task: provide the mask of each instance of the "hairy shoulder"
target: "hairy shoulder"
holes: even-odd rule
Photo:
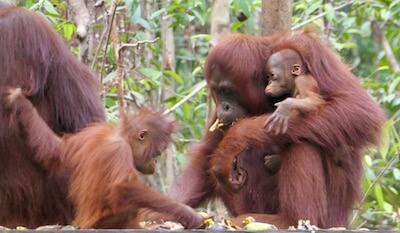
[[[117,129],[110,124],[104,123],[96,123],[75,134],[64,136],[63,142],[64,152],[64,156],[71,161],[72,164],[80,164],[84,163],[91,164],[103,163],[111,164],[123,162],[130,162],[132,159],[131,149],[127,141],[119,134]]]

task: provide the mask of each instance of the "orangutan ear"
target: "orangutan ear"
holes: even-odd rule
[[[141,141],[143,141],[146,137],[148,134],[148,130],[146,129],[141,130],[138,134],[138,139]]]
[[[292,75],[297,76],[301,75],[302,71],[301,65],[299,64],[294,64],[291,71]]]

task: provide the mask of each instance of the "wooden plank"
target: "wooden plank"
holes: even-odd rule
[[[80,230],[63,230],[55,229],[53,230],[0,230],[0,233],[39,233],[37,232],[44,233],[58,233],[62,232],[73,233],[164,233],[168,232],[179,233],[203,233],[207,232],[230,233],[254,233],[254,231],[242,231],[244,230],[236,231],[222,231],[200,230],[181,230],[177,231],[159,230],[130,229],[102,229]],[[375,233],[400,233],[400,231],[396,230],[372,230],[368,231],[364,230],[331,230],[301,231],[277,230],[270,230],[268,231],[259,231],[257,232],[278,233],[308,233],[312,232],[319,233]]]

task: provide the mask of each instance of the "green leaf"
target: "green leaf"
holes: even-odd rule
[[[400,181],[400,169],[398,168],[393,168],[393,175],[395,179],[395,180]]]
[[[47,1],[45,1],[43,7],[44,5],[44,8],[48,13],[56,15],[59,15],[57,11],[51,2]]]
[[[192,12],[200,22],[200,25],[205,25],[205,21],[200,13],[195,10],[192,10]]]
[[[246,22],[242,22],[236,21],[232,23],[231,26],[231,30],[234,32],[238,31],[245,23]]]
[[[150,30],[151,28],[150,24],[147,22],[149,21],[147,21],[142,18],[138,18],[136,21],[136,23],[140,24],[140,25],[146,29]]]
[[[368,21],[364,22],[361,26],[361,31],[362,35],[366,37],[371,35],[371,26],[370,21]]]
[[[397,90],[400,83],[400,77],[396,77],[394,81],[390,83],[388,91],[388,93],[393,93]]]
[[[375,184],[374,189],[375,196],[377,200],[379,208],[383,210],[385,209],[385,201],[382,189],[380,185],[379,184]]]
[[[384,208],[383,209],[388,213],[392,213],[393,211],[393,206],[390,204],[386,202],[385,201],[383,206]]]
[[[41,8],[43,5],[45,1],[46,0],[40,0],[40,1],[36,3],[30,7],[30,10],[35,11]]]
[[[391,186],[389,187],[388,187],[390,191],[396,195],[400,194],[399,193],[397,189]]]
[[[335,17],[335,11],[330,3],[326,3],[328,4],[324,4],[324,9],[326,13],[326,17],[328,21],[332,23]]]
[[[400,5],[400,0],[392,0],[390,5],[389,8],[392,8],[397,5]]]
[[[143,85],[144,85],[146,91],[150,91],[151,90],[158,85],[157,84],[157,83],[150,79],[143,79],[138,82],[141,83]]]
[[[145,99],[144,95],[138,92],[134,91],[130,91],[129,93],[133,95],[137,103],[142,104],[144,104],[145,103]]]
[[[234,0],[232,4],[234,12],[239,13],[239,12],[243,12],[245,15],[249,16],[251,12],[250,11],[251,1],[239,0]]]
[[[24,6],[22,7],[30,8],[34,5],[33,0],[25,0],[23,3],[23,5],[19,5],[21,4],[19,2],[18,6]]]
[[[139,70],[141,71],[140,72],[145,76],[149,78],[154,81],[159,79],[162,75],[162,72],[161,71],[150,68],[143,68]]]
[[[191,39],[203,39],[207,41],[211,40],[211,35],[209,34],[198,34],[191,36]]]
[[[158,17],[167,11],[165,10],[167,9],[162,8],[164,9],[161,9],[157,11],[156,11],[153,13],[152,14],[150,17],[150,20],[152,20]]]
[[[203,72],[203,71],[202,67],[199,66],[197,67],[194,69],[193,68],[192,76],[196,76],[198,74],[202,74]]]
[[[141,17],[141,13],[139,0],[125,0],[127,6],[128,14],[129,14],[132,21],[135,22],[136,22],[137,19]]]
[[[175,72],[171,70],[168,70],[164,71],[164,74],[169,76],[170,77],[171,77],[177,82],[182,85],[184,85],[184,81],[180,75],[179,75]]]
[[[184,103],[181,107],[183,111],[185,117],[190,118],[192,115],[193,111],[191,109],[189,104],[188,103]]]
[[[104,77],[103,82],[104,83],[110,83],[114,80],[116,79],[116,71],[113,71],[111,72]]]
[[[382,157],[383,158],[385,159],[388,153],[390,144],[390,131],[394,123],[392,120],[388,120],[385,124],[384,128],[383,129],[381,143],[379,150]]]
[[[365,162],[368,166],[371,166],[372,164],[372,158],[368,155],[367,154],[364,158]]]
[[[66,23],[66,25],[65,23],[63,27],[64,37],[68,40],[70,40],[71,39],[73,34],[76,29],[74,24],[70,23]]]
[[[321,8],[321,1],[318,1],[312,4],[312,5],[307,7],[305,11],[305,14],[308,15],[312,14],[313,12],[319,8]]]
[[[61,11],[65,11],[66,9],[66,7],[64,3],[59,0],[50,0],[53,5],[58,9]]]

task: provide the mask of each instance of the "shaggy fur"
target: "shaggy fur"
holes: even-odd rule
[[[60,135],[66,132],[74,132],[94,121],[101,121],[105,118],[101,102],[97,91],[97,83],[93,74],[71,54],[64,42],[53,28],[40,16],[28,10],[4,4],[0,4],[0,91],[4,91],[8,87],[22,87],[26,92],[29,99],[52,130]],[[67,191],[65,177],[50,174],[31,158],[33,153],[29,148],[25,139],[21,137],[15,124],[13,116],[7,113],[0,104],[0,187],[0,226],[14,227],[22,225],[33,228],[41,225],[54,224],[70,224],[72,213],[71,205],[66,198]],[[41,132],[37,130],[36,134],[40,136]]]
[[[385,119],[383,111],[371,99],[348,68],[333,51],[309,31],[275,35],[271,37],[259,38],[242,35],[229,35],[210,51],[206,66],[206,79],[210,82],[213,77],[213,66],[218,65],[224,72],[223,78],[235,83],[237,96],[242,100],[243,105],[253,117],[243,119],[237,122],[226,132],[217,131],[208,132],[200,144],[191,151],[191,159],[183,174],[178,180],[171,193],[173,197],[195,207],[211,197],[221,198],[238,222],[250,213],[257,213],[256,220],[267,221],[280,227],[295,225],[299,219],[310,219],[312,223],[320,227],[347,226],[352,207],[359,197],[362,168],[362,151],[368,145],[378,143],[382,126]],[[273,106],[273,100],[263,96],[267,80],[263,72],[265,63],[271,54],[282,49],[292,49],[298,52],[306,63],[311,74],[317,82],[321,93],[326,102],[323,108],[302,118],[296,119],[289,123],[289,129],[285,134],[276,136],[267,132],[263,125],[270,114],[257,116],[271,111],[264,106]],[[248,173],[248,180],[242,189],[234,193],[229,192],[214,178],[219,177],[229,178],[234,158],[243,160],[244,168]],[[278,153],[282,156],[282,164],[279,172],[272,176],[264,170],[264,155]]]

